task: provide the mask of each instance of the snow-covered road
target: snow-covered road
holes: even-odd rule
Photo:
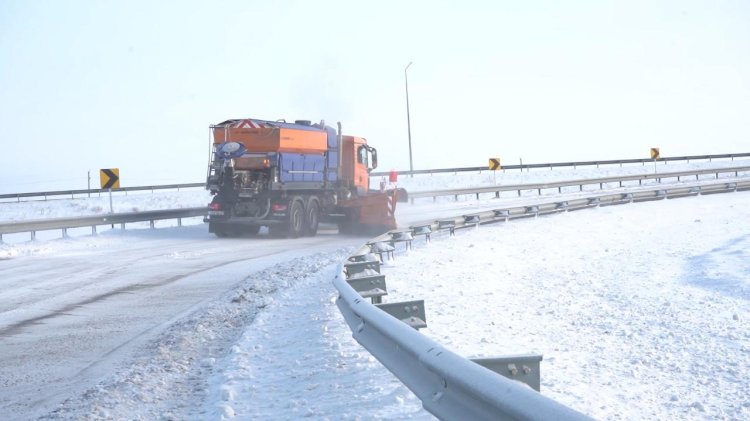
[[[252,238],[219,240],[208,234],[202,225],[180,229],[132,230],[119,235],[115,231],[93,238],[61,240],[46,244],[32,256],[20,256],[0,262],[0,340],[2,344],[0,359],[0,412],[33,417],[49,412],[64,398],[91,387],[138,347],[151,340],[165,328],[208,302],[231,290],[252,274],[290,259],[361,243],[362,239],[323,233],[316,237],[293,240]]]

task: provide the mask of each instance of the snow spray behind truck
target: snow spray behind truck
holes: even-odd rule
[[[257,234],[262,226],[267,226],[271,235],[283,237],[315,236],[320,222],[335,222],[342,233],[385,231],[396,227],[395,210],[397,200],[407,201],[405,190],[369,190],[369,172],[377,166],[377,152],[364,138],[342,135],[340,122],[337,130],[322,122],[314,124],[306,120],[298,120],[292,123],[254,119],[234,119],[210,126],[211,156],[207,178],[207,188],[214,197],[210,204],[207,219],[209,231],[220,237]]]

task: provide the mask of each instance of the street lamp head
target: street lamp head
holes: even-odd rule
[[[412,64],[411,60],[406,67],[405,69],[405,73],[406,71]]]

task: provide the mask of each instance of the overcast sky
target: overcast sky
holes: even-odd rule
[[[0,1],[0,192],[85,188],[88,169],[92,171],[92,186],[98,185],[98,169],[119,167],[123,186],[204,181],[208,156],[208,125],[232,118],[342,121],[345,133],[363,136],[379,150],[382,169],[409,168],[404,69],[412,61],[408,70],[414,167],[418,169],[486,165],[489,157],[499,157],[506,164],[560,161],[648,157],[649,147],[660,147],[662,156],[750,151],[750,3],[743,1],[522,1],[154,1]]]

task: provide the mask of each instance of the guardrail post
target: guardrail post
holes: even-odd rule
[[[67,228],[63,228],[62,231],[62,237],[66,239],[69,238],[67,230]]]
[[[445,220],[439,220],[438,223],[438,230],[442,230],[447,229],[449,230],[449,236],[455,236],[455,220],[451,219],[447,219]]]
[[[390,244],[390,241],[386,240],[372,243],[366,243],[370,248],[370,252],[379,255],[380,262],[384,263],[386,258],[390,258],[390,260],[395,260],[395,247]]]
[[[466,226],[473,225],[477,228],[479,227],[480,223],[480,216],[478,215],[463,215],[465,227]]]
[[[178,227],[182,227],[182,218],[178,218]]]
[[[382,296],[387,295],[386,283],[385,282],[385,275],[376,274],[378,275],[366,276],[353,276],[346,279],[347,283],[364,298],[370,298],[372,304],[382,304]]]
[[[424,225],[412,226],[412,234],[415,235],[425,235],[425,242],[428,243],[432,240],[431,239],[432,228],[431,224],[428,224]]]
[[[150,222],[150,228],[152,229],[156,228],[154,226],[154,221],[152,220],[148,221]]]
[[[394,252],[395,250],[396,243],[402,242],[405,243],[406,249],[407,251],[412,249],[412,243],[413,239],[411,230],[406,231],[398,231],[389,233],[391,237],[390,244],[394,247]]]
[[[35,241],[36,239],[36,231],[31,231],[30,234],[31,241]]]
[[[124,231],[125,231],[125,223],[123,223],[125,222],[121,223],[121,230]]]
[[[395,318],[405,323],[416,330],[427,327],[425,312],[425,305],[423,300],[414,300],[416,301],[401,302],[382,304],[377,304],[376,306]]]
[[[504,221],[507,223],[509,219],[510,214],[509,210],[505,209],[498,209],[493,211],[494,214],[496,218],[504,218]]]
[[[92,225],[92,235],[97,235],[96,225]]]

